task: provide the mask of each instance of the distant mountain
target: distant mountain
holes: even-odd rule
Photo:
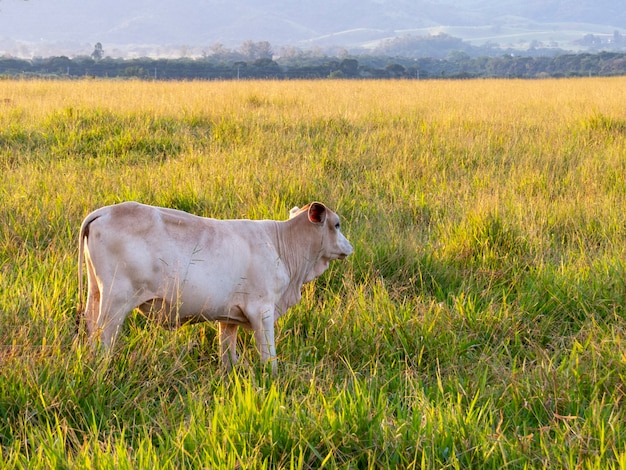
[[[443,32],[475,43],[494,42],[511,47],[541,41],[566,49],[576,48],[573,41],[587,34],[611,35],[615,30],[626,34],[626,10],[622,0],[394,0],[111,0],[106,2],[84,0],[0,0],[0,53],[23,55],[29,53],[42,55],[47,51],[72,55],[90,53],[97,41],[103,44],[105,54],[147,54],[198,53],[217,43],[236,48],[245,40],[268,41],[277,49],[283,46],[293,46],[304,49],[335,46],[353,50],[376,47],[381,41],[408,35],[425,35]]]

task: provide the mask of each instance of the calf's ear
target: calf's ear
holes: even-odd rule
[[[313,223],[319,224],[323,224],[326,219],[326,207],[322,203],[314,202],[309,205],[308,214],[309,220]]]

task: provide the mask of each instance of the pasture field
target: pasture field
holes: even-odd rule
[[[0,81],[0,459],[3,468],[114,468],[118,469],[239,468],[626,468],[626,221],[626,78],[565,80],[240,82]],[[82,218],[96,207],[131,199],[219,218],[287,218],[290,207],[319,199],[338,212],[355,253],[304,288],[302,300],[277,323],[278,373],[273,377],[260,365],[250,333],[239,334],[243,360],[229,377],[220,372],[215,324],[202,324],[167,332],[136,313],[130,316],[111,356],[92,352],[75,334],[75,313],[78,300],[77,235]]]

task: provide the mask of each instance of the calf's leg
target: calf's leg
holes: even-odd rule
[[[148,300],[141,297],[137,291],[133,289],[131,283],[123,282],[116,282],[109,285],[104,284],[101,290],[100,309],[99,315],[97,321],[97,325],[101,340],[103,345],[107,348],[112,346],[126,317],[130,311],[146,302]]]
[[[220,348],[222,364],[226,371],[230,371],[237,361],[238,359],[236,348],[238,325],[224,322],[219,322],[219,330]]]
[[[262,306],[254,314],[248,315],[251,325],[254,331],[255,342],[261,358],[264,362],[271,361],[272,372],[276,373],[276,354],[274,332],[274,311],[273,307],[266,306]]]

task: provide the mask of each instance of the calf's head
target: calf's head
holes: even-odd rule
[[[338,215],[323,204],[318,202],[313,202],[301,208],[295,207],[290,211],[290,219],[306,214],[308,218],[308,223],[313,225],[314,230],[319,236],[320,244],[319,259],[313,269],[311,279],[320,275],[327,269],[330,261],[338,259],[343,259],[353,252],[353,248],[341,231],[340,220]]]

